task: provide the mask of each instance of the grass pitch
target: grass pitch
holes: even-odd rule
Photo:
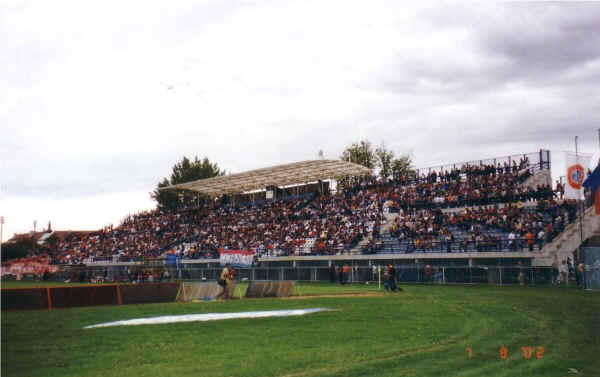
[[[248,299],[223,302],[154,304],[96,307],[46,311],[2,312],[2,376],[120,376],[455,376],[600,376],[600,294],[572,289],[545,287],[445,286],[403,286],[404,292],[377,296],[377,286],[314,284],[299,283],[298,293],[303,296],[324,295],[299,299]],[[298,317],[247,319],[88,329],[83,326],[104,322],[163,315],[305,308],[325,307],[339,310]],[[500,349],[503,345],[507,351],[506,359],[501,358]]]

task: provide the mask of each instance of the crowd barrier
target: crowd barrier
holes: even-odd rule
[[[167,283],[152,283],[128,285],[120,285],[120,288],[123,304],[155,303],[164,302],[174,302],[179,288],[179,283],[175,282],[169,282]]]
[[[50,295],[47,288],[25,288],[21,289],[1,289],[1,298],[2,310],[7,310],[14,309],[18,310],[29,309],[50,309],[49,301]]]
[[[170,268],[171,281],[158,283],[115,284],[63,287],[2,289],[2,309],[50,309],[89,306],[171,302],[175,301],[180,291],[180,281],[208,282],[212,286],[221,269],[217,268],[200,268],[195,264],[178,269]],[[492,266],[442,266],[417,264],[407,265],[395,264],[397,281],[401,283],[431,283],[436,284],[547,285],[555,283],[557,278],[551,267],[516,266],[512,267]],[[326,281],[340,283],[377,283],[383,279],[386,265],[393,264],[392,260],[382,261],[379,265],[361,266],[340,262],[336,268],[324,267],[258,267],[236,270],[236,281],[249,281],[252,288],[262,292],[261,297],[278,297],[285,296],[291,282]],[[118,270],[110,272],[113,277],[122,278],[127,275]],[[577,273],[571,272],[572,280],[583,280]],[[205,294],[200,291],[196,296],[203,299]],[[271,282],[266,285],[260,285],[265,282]]]
[[[251,281],[246,292],[246,297],[249,298],[282,297],[287,297],[291,296],[294,290],[295,285],[295,281]]]
[[[2,310],[48,309],[106,305],[136,304],[143,303],[174,302],[177,295],[179,283],[174,282],[166,283],[128,284],[111,284],[82,286],[2,289],[1,296]]]
[[[211,300],[216,298],[216,296],[223,292],[223,288],[215,282],[183,282],[180,286],[177,296],[177,301],[186,302],[197,300]],[[235,283],[232,282],[229,288],[232,294],[235,290]]]

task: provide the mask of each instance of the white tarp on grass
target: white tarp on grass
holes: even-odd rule
[[[181,322],[206,321],[223,320],[227,319],[248,318],[282,317],[291,316],[299,316],[312,313],[326,311],[330,311],[333,309],[321,308],[310,308],[308,309],[278,310],[268,311],[239,312],[227,313],[212,313],[166,316],[133,319],[103,323],[83,327],[86,329],[93,328],[119,326],[127,326],[153,324],[178,323]]]

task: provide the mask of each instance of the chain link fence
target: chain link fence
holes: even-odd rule
[[[521,285],[540,285],[553,284],[552,267],[540,267],[518,266],[511,267],[497,266],[439,266],[419,264],[411,265],[396,265],[396,281],[400,283],[463,284]],[[153,282],[186,280],[201,281],[216,281],[221,273],[221,267],[206,267],[193,264],[188,265],[182,264],[179,268],[173,267],[128,266],[76,267],[63,268],[52,280],[67,281],[118,282]],[[327,267],[259,267],[235,269],[235,280],[240,281],[252,280],[332,282],[339,283],[375,283],[384,278],[385,264],[380,266],[350,266],[333,268]]]
[[[584,264],[584,270],[583,275],[584,279],[584,288],[589,289],[596,290],[600,290],[600,247],[582,247],[583,260]]]

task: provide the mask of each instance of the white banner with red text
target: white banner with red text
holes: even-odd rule
[[[229,250],[219,249],[220,259],[220,264],[223,266],[229,262],[233,267],[238,267],[247,268],[251,267],[254,259],[254,251],[234,250]]]

